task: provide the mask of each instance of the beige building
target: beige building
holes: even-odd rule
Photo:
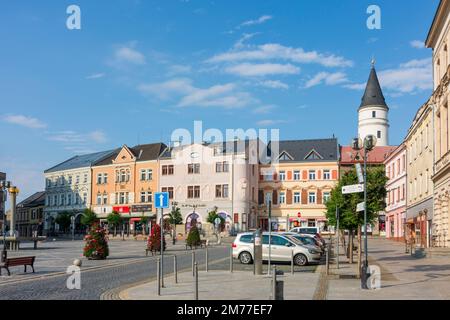
[[[426,41],[426,46],[433,49],[434,91],[432,96],[432,100],[434,104],[434,119],[435,127],[434,131],[435,143],[434,174],[432,178],[434,185],[434,214],[433,245],[439,247],[450,247],[450,171],[450,123],[448,106],[449,102],[449,86],[450,76],[449,67],[450,55],[448,46],[450,43],[450,0],[442,0],[440,3]]]
[[[406,137],[405,141],[407,157],[407,187],[406,234],[408,238],[411,236],[415,239],[416,244],[422,247],[429,247],[436,227],[433,218],[433,184],[431,178],[433,174],[433,160],[434,156],[433,135],[433,109],[431,103],[427,102],[418,110]]]

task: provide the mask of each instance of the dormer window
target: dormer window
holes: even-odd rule
[[[309,154],[305,157],[305,160],[322,160],[323,158],[318,152],[313,149],[314,150],[311,150]]]
[[[280,155],[278,159],[278,160],[287,161],[291,161],[294,159],[285,151],[283,151]]]

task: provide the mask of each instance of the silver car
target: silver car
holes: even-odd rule
[[[304,235],[293,232],[283,232],[282,234],[290,237],[293,238],[298,241],[303,245],[306,247],[314,249],[318,251],[323,255],[324,254],[324,250],[322,247],[312,235]]]
[[[295,264],[301,266],[311,263],[321,261],[321,253],[315,249],[306,247],[294,239],[279,233],[272,233],[271,238],[271,261],[287,262],[291,261],[293,255]],[[249,264],[253,263],[254,257],[254,252],[253,248],[254,244],[254,233],[246,232],[237,235],[232,245],[233,251],[233,258],[239,259],[242,264]],[[262,257],[264,261],[267,261],[269,257],[269,233],[263,233],[262,236]]]

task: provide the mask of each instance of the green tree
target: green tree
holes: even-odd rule
[[[169,223],[172,225],[179,225],[183,223],[183,219],[181,213],[180,208],[176,206],[174,206],[169,214]]]
[[[114,227],[114,237],[116,236],[117,232],[117,228],[122,222],[122,218],[120,214],[116,211],[114,211],[107,216],[108,225]]]
[[[197,226],[194,225],[190,228],[188,236],[186,240],[186,244],[191,247],[196,247],[200,245],[201,243],[200,234],[198,229]]]
[[[65,211],[66,212],[59,213],[56,218],[55,221],[59,226],[61,231],[62,231],[65,233],[66,233],[70,226],[71,222],[71,216],[72,216],[69,212]]]
[[[99,218],[98,220],[96,213],[89,209],[85,209],[82,215],[81,220],[81,224],[88,226],[89,229],[93,224],[98,222]]]
[[[340,228],[345,229],[349,231],[349,247],[353,249],[353,232],[357,229],[360,236],[360,227],[364,225],[364,212],[356,212],[356,208],[357,204],[364,201],[364,193],[358,193],[342,195],[342,187],[348,185],[358,184],[358,180],[356,170],[354,169],[345,173],[341,178],[337,186],[332,190],[330,200],[326,203],[328,224],[336,226],[336,206],[339,210],[340,222]],[[378,217],[378,212],[384,210],[385,206],[386,189],[385,186],[388,179],[385,174],[384,168],[380,166],[368,168],[367,173],[367,223],[372,224]],[[351,263],[353,260],[353,250],[349,249],[349,256]]]
[[[215,221],[218,217],[219,218],[221,222],[220,225],[221,228],[220,228],[222,231],[225,225],[225,219],[222,217],[217,213],[218,209],[217,207],[214,207],[214,209],[208,213],[207,222],[211,223],[211,224],[215,225]]]

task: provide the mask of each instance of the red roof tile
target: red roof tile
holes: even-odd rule
[[[340,146],[340,163],[345,165],[346,164],[352,164],[362,162],[363,158],[363,150],[357,151],[353,150],[351,146]],[[380,146],[375,148],[368,153],[368,164],[383,164],[384,160],[389,156],[389,154],[397,148],[397,146]],[[359,159],[354,160],[357,154],[359,155]]]

